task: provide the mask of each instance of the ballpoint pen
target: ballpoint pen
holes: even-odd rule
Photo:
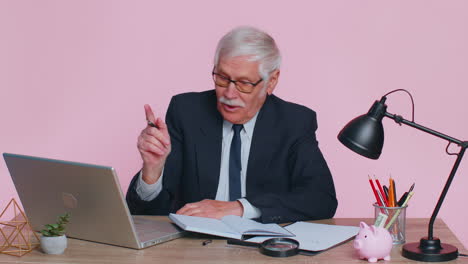
[[[147,119],[147,124],[152,127],[157,128],[158,128],[152,121],[148,120]]]
[[[399,207],[400,206],[401,207],[406,199],[407,195],[408,197],[408,192],[405,192],[400,198],[397,203]]]
[[[415,184],[416,183],[413,183],[409,190],[410,191],[405,192],[400,198],[398,201],[398,206],[402,206],[407,197],[409,193],[413,191]]]
[[[389,191],[387,186],[385,185],[383,185],[384,194],[385,194],[388,204],[389,206],[389,192],[387,191]]]
[[[398,206],[397,201],[398,197],[397,199],[396,186],[395,181],[392,177],[391,179],[393,186],[393,198],[394,198],[393,202],[393,206],[396,207]]]

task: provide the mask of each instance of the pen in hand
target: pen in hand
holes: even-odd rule
[[[152,127],[157,128],[158,128],[152,121],[148,120],[147,119],[147,124]]]

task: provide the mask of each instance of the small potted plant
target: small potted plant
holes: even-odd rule
[[[68,222],[69,224],[70,215],[71,214],[67,213],[66,214],[59,216],[57,222],[53,224],[46,224],[44,230],[43,228],[40,232],[42,235],[40,239],[41,247],[45,254],[62,254],[67,246],[67,239],[65,235],[65,227]]]

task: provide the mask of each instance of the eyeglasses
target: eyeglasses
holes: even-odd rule
[[[231,81],[235,86],[238,91],[244,93],[252,93],[254,89],[259,83],[263,81],[263,78],[258,81],[254,83],[246,81],[235,81],[230,79],[230,78],[220,74],[214,72],[214,69],[212,72],[213,79],[215,83],[215,85],[226,88],[230,85]]]

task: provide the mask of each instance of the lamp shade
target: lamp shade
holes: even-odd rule
[[[340,132],[338,136],[339,141],[347,147],[357,153],[371,159],[378,159],[382,151],[384,140],[384,133],[382,121],[386,111],[385,98],[381,98],[383,99],[374,103],[367,114],[359,116],[350,121]]]

